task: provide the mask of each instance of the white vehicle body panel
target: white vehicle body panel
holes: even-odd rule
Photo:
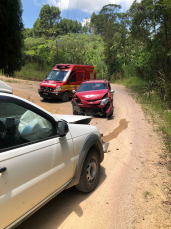
[[[72,137],[74,140],[75,142],[75,138],[83,136],[87,134],[88,135],[92,133],[94,133],[98,135],[98,136],[100,135],[99,131],[97,127],[91,125],[77,124],[69,124],[69,126]]]
[[[68,124],[70,130],[74,143],[75,160],[75,165],[76,165],[78,160],[79,154],[87,137],[92,133],[99,135],[99,131],[97,127],[89,125],[73,124]]]
[[[57,193],[64,188],[74,178],[76,169],[79,167],[81,172],[82,167],[78,164],[79,155],[83,148],[88,137],[94,135],[99,137],[100,135],[97,127],[83,124],[74,124],[75,122],[93,118],[89,116],[55,115],[50,113],[36,105],[24,99],[10,94],[0,93],[0,98],[8,95],[8,102],[11,102],[9,98],[19,100],[39,109],[37,113],[39,116],[39,110],[44,112],[53,118],[52,122],[55,128],[59,120],[66,120],[69,130],[66,136],[61,137],[55,133],[55,135],[40,140],[28,142],[24,144],[17,145],[13,148],[5,148],[0,154],[0,168],[6,168],[5,172],[0,173],[0,228],[4,228],[13,223],[17,220],[17,222],[24,219],[24,215],[30,214],[31,212],[35,211],[36,207],[46,200],[54,194],[52,193]],[[0,117],[4,118],[3,113],[0,106]],[[0,141],[2,136],[3,132],[0,132]]]
[[[56,114],[58,115],[54,114],[56,115],[53,114],[54,119],[56,120],[57,117],[57,120],[60,119],[67,121],[69,123],[77,123],[75,122],[83,120],[88,119],[92,119],[93,117],[92,116],[88,116],[76,115],[60,115]]]
[[[24,147],[19,148],[5,152],[0,154],[0,167],[6,167],[7,169],[6,173],[2,173],[0,177],[0,213],[0,228],[3,228],[9,224],[9,214],[11,223],[37,204],[53,192],[59,188],[72,178],[74,173],[74,165],[73,142],[69,132],[66,137],[60,138],[56,138],[41,142],[37,143]]]
[[[13,92],[12,88],[2,81],[0,79],[0,92],[12,94]]]

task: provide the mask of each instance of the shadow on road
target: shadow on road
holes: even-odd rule
[[[84,214],[83,210],[80,206],[80,203],[88,198],[92,195],[95,194],[96,191],[104,181],[106,179],[105,168],[101,166],[100,175],[100,179],[98,187],[93,192],[88,194],[80,192],[74,187],[71,188],[64,191],[57,196],[48,203],[29,218],[17,227],[16,229],[31,229],[29,228],[36,229],[40,229],[38,228],[45,229],[55,229],[59,227],[73,211],[77,214],[78,217],[80,217]]]
[[[57,104],[64,103],[71,102],[72,98],[68,98],[70,99],[66,102],[64,102],[59,99],[41,99],[40,101],[44,103],[59,103]]]

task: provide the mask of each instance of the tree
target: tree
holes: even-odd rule
[[[34,33],[33,29],[28,28],[24,28],[23,33],[24,38],[31,37],[33,37]]]
[[[128,62],[128,53],[129,53],[128,49],[129,49],[128,47],[130,46],[129,41],[130,39],[129,38],[130,34],[128,30],[129,24],[130,26],[130,20],[129,22],[128,15],[125,13],[119,13],[118,15],[119,21],[118,30],[119,36],[119,40],[118,44],[119,46],[119,50],[120,56],[121,56],[123,60],[123,64],[127,64]]]
[[[37,20],[34,22],[33,27],[34,35],[37,37],[41,37],[41,36],[43,33],[43,29],[41,29],[40,24],[40,20],[38,17]]]
[[[0,68],[5,75],[13,75],[15,70],[19,70],[21,69],[22,61],[22,52],[21,50],[23,46],[23,37],[22,33],[23,29],[22,16],[22,8],[21,1],[19,0],[1,0],[0,3],[0,29],[1,33],[0,40]]]
[[[65,19],[61,19],[59,24],[60,32],[60,33],[64,35],[64,34],[73,33],[77,33],[81,32],[82,26],[80,21],[79,23],[76,19],[76,21],[72,21],[71,19],[67,19],[63,18]]]
[[[86,17],[84,20],[84,26],[82,28],[82,33],[88,33],[90,30],[90,20]]]
[[[44,29],[48,29],[53,28],[54,24],[60,19],[60,13],[61,13],[58,7],[52,6],[51,7],[47,4],[45,4],[41,9],[39,14],[40,22],[40,27]]]
[[[41,9],[39,15],[39,16],[35,22],[34,23],[33,28],[35,36],[40,37],[44,34],[45,35],[49,37],[50,36],[54,36],[56,37],[59,33],[57,28],[59,23],[60,15],[61,12],[60,11],[58,7],[52,6],[51,7],[47,4],[45,4]]]
[[[132,18],[131,26],[130,28],[132,37],[135,39],[143,42],[149,52],[153,51],[153,55],[150,59],[151,63],[155,68],[157,70],[161,70],[167,78],[171,78],[169,75],[171,74],[171,67],[170,53],[171,47],[169,38],[171,34],[170,23],[171,25],[171,10],[169,2],[166,0],[142,0],[141,3],[134,2],[131,7],[129,11]]]
[[[77,21],[72,21],[72,27],[71,32],[74,33],[80,33],[81,32],[82,26],[81,22],[79,22],[76,20]]]
[[[60,29],[61,33],[62,34],[66,34],[71,32],[72,28],[72,21],[73,20],[69,19],[64,18],[63,20],[62,18],[59,24]]]
[[[171,93],[171,45],[170,41],[171,33],[171,26],[170,28],[171,20],[171,5],[170,0],[143,0],[139,3],[135,0],[129,11],[129,15],[131,16],[131,24],[130,29],[133,40],[139,44],[135,53],[133,55],[137,57],[134,60],[134,66],[139,66],[136,69],[137,75],[147,80],[155,81],[160,96],[163,101],[171,108],[171,99],[170,101]]]
[[[111,65],[116,59],[117,53],[118,27],[119,29],[118,24],[119,24],[118,19],[118,12],[121,8],[121,6],[120,5],[112,4],[107,4],[109,5],[105,5],[99,13],[100,14],[96,15],[93,12],[91,19],[91,26],[93,26],[96,34],[100,34],[102,37],[105,44],[105,48],[104,51],[106,64],[108,65],[108,78],[110,81],[111,75]]]
[[[90,23],[90,32],[94,34],[96,33],[96,29],[97,23],[95,22],[97,17],[96,18],[96,14],[93,12],[91,16]]]
[[[50,51],[51,51],[50,47],[49,47],[46,45],[40,45],[36,51],[35,50],[34,57],[35,60],[39,65],[40,72],[43,68],[44,70],[45,62],[47,65],[50,61]]]

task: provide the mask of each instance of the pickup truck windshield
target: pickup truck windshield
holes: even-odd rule
[[[66,81],[68,77],[69,73],[69,71],[62,71],[56,70],[52,70],[49,74],[46,79],[48,80],[61,81]]]
[[[106,90],[107,88],[107,84],[105,83],[85,83],[81,84],[81,85],[78,91],[79,92],[89,91],[98,90]]]

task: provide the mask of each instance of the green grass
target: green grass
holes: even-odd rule
[[[16,72],[15,71],[14,77],[17,78],[25,80],[40,81],[44,80],[46,77],[50,72],[52,70],[53,66],[46,66],[43,71],[42,69],[41,72],[39,68],[36,64],[28,64],[24,66],[23,66],[21,70]]]
[[[122,84],[127,87],[131,88],[136,92],[141,93],[139,94],[143,93],[146,82],[137,77],[128,77],[130,78],[126,78],[122,80],[121,79],[119,80],[114,81],[114,83],[121,84]]]
[[[148,93],[149,93],[146,89],[147,82],[143,81],[143,80],[136,77],[130,77],[122,80],[117,80],[112,83],[114,83],[121,84],[127,87],[133,89],[131,90],[137,93],[135,94],[134,92],[133,96],[137,101],[138,102],[142,104],[142,108],[144,111],[144,113],[150,115],[150,116],[154,123],[156,123],[158,127],[156,130],[162,132],[166,147],[171,154],[171,110],[169,110],[165,107],[164,106],[160,98],[156,92],[152,92],[150,99],[149,98]]]
[[[2,80],[0,77],[0,80],[4,81],[4,82],[13,83],[19,83],[19,81],[13,80],[3,80],[5,79]]]
[[[146,196],[151,196],[153,195],[149,192],[147,191],[143,193],[143,195],[146,199],[148,197]]]

